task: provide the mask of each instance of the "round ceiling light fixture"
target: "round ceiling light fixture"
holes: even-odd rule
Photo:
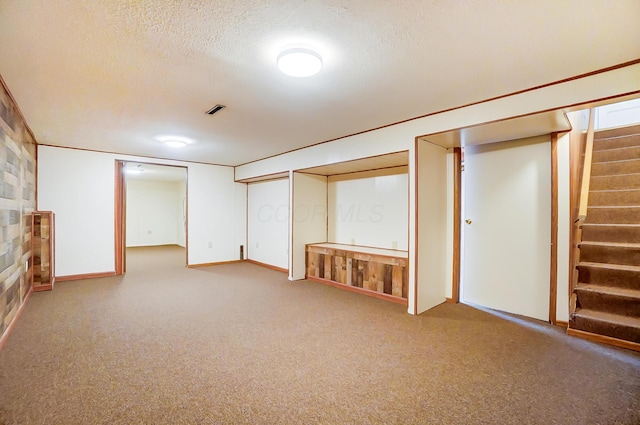
[[[133,168],[126,168],[126,172],[129,174],[140,174],[144,171],[142,167],[142,164],[139,164]]]
[[[193,141],[187,138],[178,136],[162,136],[157,138],[157,140],[162,142],[166,145],[173,148],[181,148],[193,143]]]
[[[279,70],[290,76],[297,77],[308,77],[317,74],[321,69],[323,65],[321,56],[316,52],[310,49],[304,48],[292,48],[282,51],[277,58],[277,63]]]
[[[186,143],[182,141],[176,140],[170,140],[163,142],[168,146],[174,148],[180,148],[186,146]]]

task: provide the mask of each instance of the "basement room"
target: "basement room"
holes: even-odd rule
[[[0,425],[168,424],[640,424],[640,1],[540,0],[525,2],[326,2],[53,0],[46,2],[0,0]]]

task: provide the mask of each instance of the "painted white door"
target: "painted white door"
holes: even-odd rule
[[[551,192],[550,161],[550,136],[533,138],[464,148],[464,200],[463,223],[464,239],[463,276],[461,298],[464,302],[548,321],[550,252]]]

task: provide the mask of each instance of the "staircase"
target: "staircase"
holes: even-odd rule
[[[578,281],[574,288],[569,326],[569,334],[573,330],[582,331],[582,336],[607,342],[633,349],[640,350],[640,125],[599,131],[594,134],[592,165],[587,214],[582,227],[582,241],[579,245]]]

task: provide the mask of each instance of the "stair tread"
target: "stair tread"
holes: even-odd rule
[[[599,311],[587,309],[578,309],[574,314],[583,318],[589,319],[626,326],[636,328],[640,328],[640,317],[634,317],[622,315],[611,313],[607,313]]]
[[[598,129],[594,131],[594,139],[600,140],[610,138],[627,137],[636,135],[640,133],[640,124],[632,124],[626,125],[618,126],[607,128]],[[623,133],[610,136],[605,136],[612,133]]]
[[[583,227],[587,226],[594,227],[613,227],[632,228],[640,228],[640,224],[629,224],[609,223],[582,223],[581,226]]]
[[[607,246],[625,248],[640,248],[640,243],[632,243],[610,242],[588,241],[583,241],[578,245],[583,246],[581,245],[602,246]]]
[[[592,267],[595,268],[615,270],[622,270],[627,271],[640,272],[640,266],[623,265],[606,263],[584,262],[578,262],[578,266]]]
[[[594,284],[578,283],[575,289],[578,290],[588,291],[602,293],[609,295],[622,296],[622,297],[633,298],[640,300],[640,289],[636,289],[620,287],[605,285]]]
[[[594,209],[614,208],[640,208],[640,205],[623,205],[619,206],[615,205],[608,205],[606,206],[588,206],[589,209],[593,208]]]
[[[592,162],[592,164],[602,164],[619,163],[636,161],[640,161],[640,158],[629,158],[631,159],[614,160],[608,161]]]
[[[621,151],[631,149],[640,149],[640,144],[637,144],[639,145],[631,146],[614,148],[604,149],[593,149],[592,151],[593,153],[600,152],[619,151]],[[602,140],[609,140],[607,139],[599,139]]]
[[[640,192],[640,188],[626,188],[624,189],[596,189],[588,191],[591,193],[610,193],[631,192]]]
[[[594,141],[598,141],[616,139],[632,137],[639,135],[640,133],[636,132],[635,130],[629,133],[622,134],[613,136],[606,136],[602,137],[602,134],[608,130],[598,130],[594,132]]]
[[[639,176],[640,174],[640,173],[633,172],[629,173],[628,172],[626,173],[619,173],[607,175],[592,175],[591,178],[603,178],[616,176],[616,177],[635,176]]]

